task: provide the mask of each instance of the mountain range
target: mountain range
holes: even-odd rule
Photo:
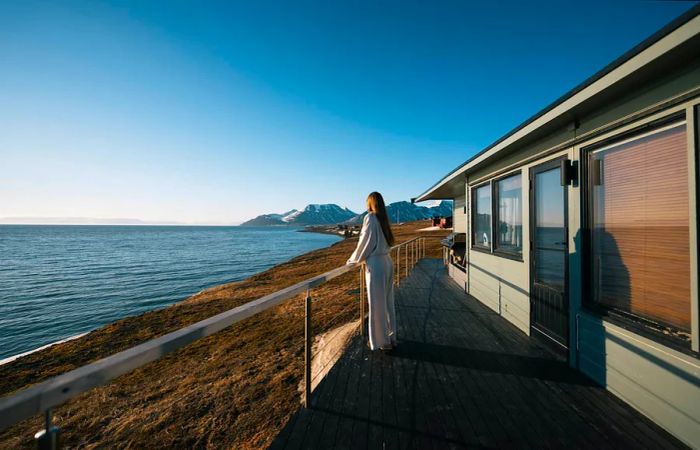
[[[411,203],[407,201],[399,201],[387,205],[387,213],[392,223],[397,223],[428,219],[435,217],[442,217],[451,216],[453,212],[451,201],[442,201],[437,205],[430,207],[422,206]],[[352,218],[348,223],[360,224],[367,213],[365,212]]]
[[[242,223],[241,226],[275,226],[288,225],[295,226],[318,225],[351,224],[361,224],[366,212],[359,214],[335,204],[310,204],[302,210],[293,209],[284,213],[274,213],[264,214]],[[443,201],[434,206],[430,207],[416,205],[406,201],[400,201],[387,205],[387,212],[392,223],[412,221],[432,218],[438,216],[452,216],[452,201]]]
[[[343,208],[335,204],[309,204],[302,210],[293,209],[282,214],[274,213],[261,215],[242,223],[241,226],[255,226],[288,225],[302,226],[311,225],[324,225],[335,224],[345,222],[357,215],[356,213],[346,208]]]

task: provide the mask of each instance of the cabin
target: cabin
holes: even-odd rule
[[[700,447],[700,326],[698,286],[698,172],[700,140],[700,9],[695,7],[452,171],[412,201],[454,200],[454,232],[465,236],[464,258],[444,258],[451,278],[463,290],[528,336],[555,349],[569,364],[687,444]]]

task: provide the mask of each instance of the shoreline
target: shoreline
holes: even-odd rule
[[[151,309],[139,313],[126,315],[104,324],[98,325],[85,332],[79,333],[44,344],[38,345],[37,347],[8,356],[0,357],[0,366],[7,365],[27,356],[44,350],[54,346],[72,341],[83,337],[92,332],[112,325],[118,322],[143,315],[172,307],[204,294],[208,291],[217,289],[233,283],[239,283],[288,263],[296,258],[301,257],[311,252],[326,249],[343,240],[343,236],[332,233],[325,233],[314,230],[307,230],[299,229],[298,231],[314,232],[320,234],[333,234],[341,239],[330,243],[328,245],[294,255],[285,260],[277,262],[275,264],[239,279],[232,279],[223,283],[213,284],[203,288],[195,292],[190,293],[168,304],[155,306]],[[174,227],[180,227],[180,225],[140,225],[124,224],[118,225],[102,224],[0,224],[0,226],[49,226],[64,227],[87,226],[103,227],[108,226],[133,227],[149,227],[153,226]]]
[[[313,233],[332,235],[345,239],[349,238],[341,232],[342,231],[337,229],[337,225],[329,226],[325,226],[315,225],[313,226],[308,226],[301,229],[297,230],[298,232]]]
[[[93,330],[81,333],[47,344],[41,346],[34,349],[4,358],[0,360],[0,366],[11,363],[18,359],[43,350],[52,347],[52,346],[72,341],[80,338],[90,333]]]

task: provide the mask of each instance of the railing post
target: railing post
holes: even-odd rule
[[[397,259],[396,257],[397,265],[397,269],[396,267],[397,272],[396,281],[395,279],[396,286],[398,286],[400,282],[400,267],[401,259],[400,261],[401,252],[401,248],[400,244],[397,248]]]
[[[305,380],[304,403],[305,408],[309,408],[311,397],[311,362],[312,358],[311,351],[312,347],[311,345],[312,339],[311,316],[311,300],[310,291],[308,288],[305,300]]]
[[[35,434],[35,438],[38,450],[57,450],[59,447],[59,428],[52,425],[52,413],[50,408],[45,411],[45,429],[40,431]]]
[[[409,249],[405,248],[405,272],[406,278],[408,275],[408,250]],[[404,247],[407,247],[407,245],[404,245]]]
[[[392,269],[393,271],[393,278],[394,286],[398,285],[397,284],[397,278],[396,273],[397,269],[397,262],[396,262],[398,258],[391,258],[394,264]],[[398,247],[396,250],[396,256],[398,257]]]

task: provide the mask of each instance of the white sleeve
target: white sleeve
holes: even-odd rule
[[[376,218],[371,214],[367,214],[363,220],[363,224],[356,249],[348,260],[346,264],[362,263],[374,250],[377,243],[377,227]]]

